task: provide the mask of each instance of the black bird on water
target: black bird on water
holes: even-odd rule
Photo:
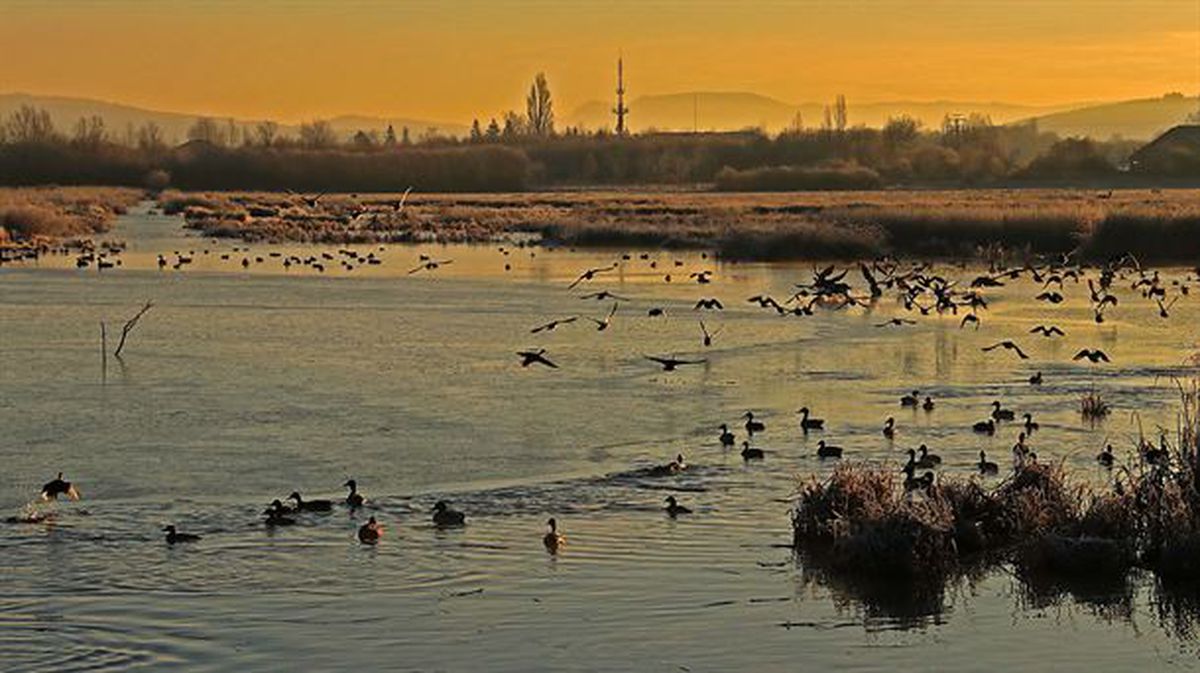
[[[450,508],[448,502],[444,500],[439,500],[435,505],[433,509],[433,522],[440,527],[448,527],[461,526],[465,525],[465,513]]]
[[[678,366],[685,365],[701,364],[708,361],[704,359],[694,360],[685,360],[652,356],[643,356],[645,359],[653,361],[662,365],[664,371],[672,371],[676,370]]]
[[[743,441],[743,447],[740,453],[744,460],[761,460],[765,458],[765,452],[761,449],[755,448],[751,448],[748,441]]]
[[[369,520],[358,529],[357,536],[361,543],[366,544],[374,544],[378,543],[382,536],[383,528],[376,520],[373,515]]]
[[[754,413],[748,410],[743,416],[746,420],[744,426],[747,432],[751,435],[757,432],[761,432],[765,431],[765,424],[760,421],[754,420]]]
[[[357,491],[357,483],[355,479],[350,479],[342,485],[350,490],[346,498],[346,504],[352,509],[357,509],[365,504],[365,497]]]
[[[294,513],[294,510],[284,505],[280,500],[276,499],[272,503],[263,513],[267,517],[264,522],[269,527],[288,525],[293,525],[297,522],[287,515]]]
[[[1028,359],[1028,355],[1023,352],[1017,344],[1010,340],[1005,340],[983,348],[981,350],[985,352],[989,352],[998,348],[1003,348],[1014,352],[1022,359]]]
[[[986,475],[994,475],[998,474],[999,469],[996,463],[987,460],[985,452],[982,449],[979,453],[979,461],[977,465],[981,474]]]
[[[71,483],[63,479],[63,473],[59,472],[56,478],[45,484],[41,489],[40,496],[43,501],[57,500],[59,495],[65,495],[71,500],[78,500],[80,497],[80,493]]]
[[[167,525],[162,529],[166,534],[166,543],[173,545],[179,543],[187,543],[199,541],[201,538],[199,535],[177,532],[175,525]]]
[[[1043,377],[1042,372],[1038,371],[1033,375],[1029,377],[1028,381],[1030,385],[1041,385],[1043,381]]]
[[[684,506],[678,504],[675,497],[673,496],[667,496],[664,502],[668,505],[664,508],[668,515],[673,518],[679,515],[691,514],[692,510]]]
[[[802,416],[800,423],[801,429],[806,432],[810,430],[819,430],[824,428],[824,419],[810,417],[810,411],[808,407],[802,407],[797,413]]]
[[[298,492],[294,491],[287,498],[296,502],[296,510],[302,512],[325,512],[332,511],[332,502],[328,500],[315,500],[305,501]]]
[[[1102,361],[1107,363],[1111,362],[1110,358],[1103,351],[1096,349],[1097,350],[1082,349],[1073,357],[1073,361],[1078,361],[1084,359],[1088,359],[1091,363],[1096,364]]]
[[[735,442],[735,436],[728,428],[727,424],[721,424],[719,427],[721,434],[719,438],[723,448],[731,448]]]
[[[823,439],[818,442],[817,453],[818,458],[841,458],[844,450],[840,447],[828,445]]]
[[[533,364],[540,364],[552,368],[559,368],[556,364],[545,357],[546,349],[539,349],[536,351],[520,351],[516,354],[522,358],[521,367],[528,367]]]

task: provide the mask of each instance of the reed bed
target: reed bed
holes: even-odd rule
[[[106,231],[115,217],[142,198],[140,190],[117,188],[69,187],[65,188],[0,188],[0,242],[85,237]]]
[[[1200,194],[1195,190],[1127,190],[1111,193],[1065,190],[996,190],[817,192],[738,194],[686,192],[558,192],[531,194],[413,195],[399,213],[391,206],[398,194],[326,195],[312,208],[298,197],[276,192],[242,193],[164,193],[159,199],[166,211],[183,213],[189,226],[210,235],[267,241],[355,242],[493,242],[521,234],[555,245],[622,248],[704,248],[732,260],[859,259],[884,255],[955,258],[1003,255],[1017,260],[1034,255],[1076,254],[1083,259],[1102,260],[1130,252],[1147,264],[1191,261],[1200,255]]]
[[[1180,385],[1181,409],[1173,443],[1162,437],[1159,448],[1140,440],[1137,462],[1114,469],[1112,483],[1100,488],[1075,480],[1060,463],[1026,462],[1015,466],[1011,475],[990,489],[974,478],[943,478],[926,491],[906,493],[898,471],[862,463],[841,464],[827,480],[812,480],[803,486],[792,515],[795,548],[831,571],[850,577],[897,577],[923,581],[945,581],[978,564],[1012,563],[1020,577],[1050,586],[1083,581],[1123,581],[1134,567],[1145,569],[1165,581],[1194,580],[1200,571],[1200,385]]]

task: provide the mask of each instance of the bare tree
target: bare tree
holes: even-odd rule
[[[207,142],[217,145],[224,145],[224,136],[223,131],[214,119],[206,117],[201,117],[188,129],[187,136],[189,140]]]
[[[48,111],[28,105],[23,105],[8,116],[4,124],[5,134],[7,141],[16,143],[27,142],[33,143],[53,140],[55,136],[55,129]]]
[[[304,147],[310,149],[328,149],[337,145],[337,136],[331,124],[325,120],[315,120],[308,123],[301,124],[299,131],[300,144]]]
[[[550,90],[544,73],[539,72],[530,88],[526,101],[527,110],[526,115],[527,130],[529,134],[544,137],[554,135],[554,118],[553,105]]]
[[[833,114],[835,127],[838,133],[842,133],[846,130],[848,122],[848,117],[846,100],[844,95],[839,94],[836,99]]]
[[[139,126],[136,132],[136,144],[138,148],[144,151],[158,151],[166,147],[161,128],[154,121],[148,121]]]
[[[270,147],[274,145],[278,136],[278,124],[272,121],[266,120],[257,123],[254,127],[254,136],[257,144],[264,147]]]
[[[99,115],[83,116],[76,122],[73,141],[79,145],[93,148],[102,144],[108,138],[104,120]]]

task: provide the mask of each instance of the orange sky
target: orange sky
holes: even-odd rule
[[[291,121],[349,113],[461,121],[522,106],[522,92],[535,71],[546,71],[561,112],[586,101],[611,98],[614,56],[623,49],[631,95],[698,90],[753,91],[794,103],[827,100],[840,92],[858,101],[945,99],[1034,103],[1057,103],[1157,96],[1169,90],[1197,91],[1200,0],[963,0],[785,1],[477,0],[385,2],[381,0],[209,0],[0,0],[0,91],[86,96],[169,110]]]

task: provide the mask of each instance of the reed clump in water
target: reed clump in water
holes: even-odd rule
[[[1044,583],[1054,577],[1122,580],[1132,567],[1146,568],[1167,579],[1195,577],[1200,570],[1200,422],[1197,413],[1197,384],[1181,388],[1183,403],[1176,443],[1149,451],[1143,447],[1140,461],[1120,469],[1112,485],[1098,488],[1074,481],[1061,463],[1019,463],[1009,477],[990,490],[973,478],[945,478],[927,488],[907,494],[896,472],[861,463],[840,465],[826,481],[812,480],[802,488],[792,515],[795,547],[826,567],[849,576],[895,576],[922,580],[947,579],[977,563],[1013,563],[1022,579]]]
[[[1102,397],[1099,392],[1092,390],[1082,396],[1080,402],[1080,410],[1082,415],[1087,419],[1096,420],[1102,419],[1108,416],[1111,412],[1111,407]]]

